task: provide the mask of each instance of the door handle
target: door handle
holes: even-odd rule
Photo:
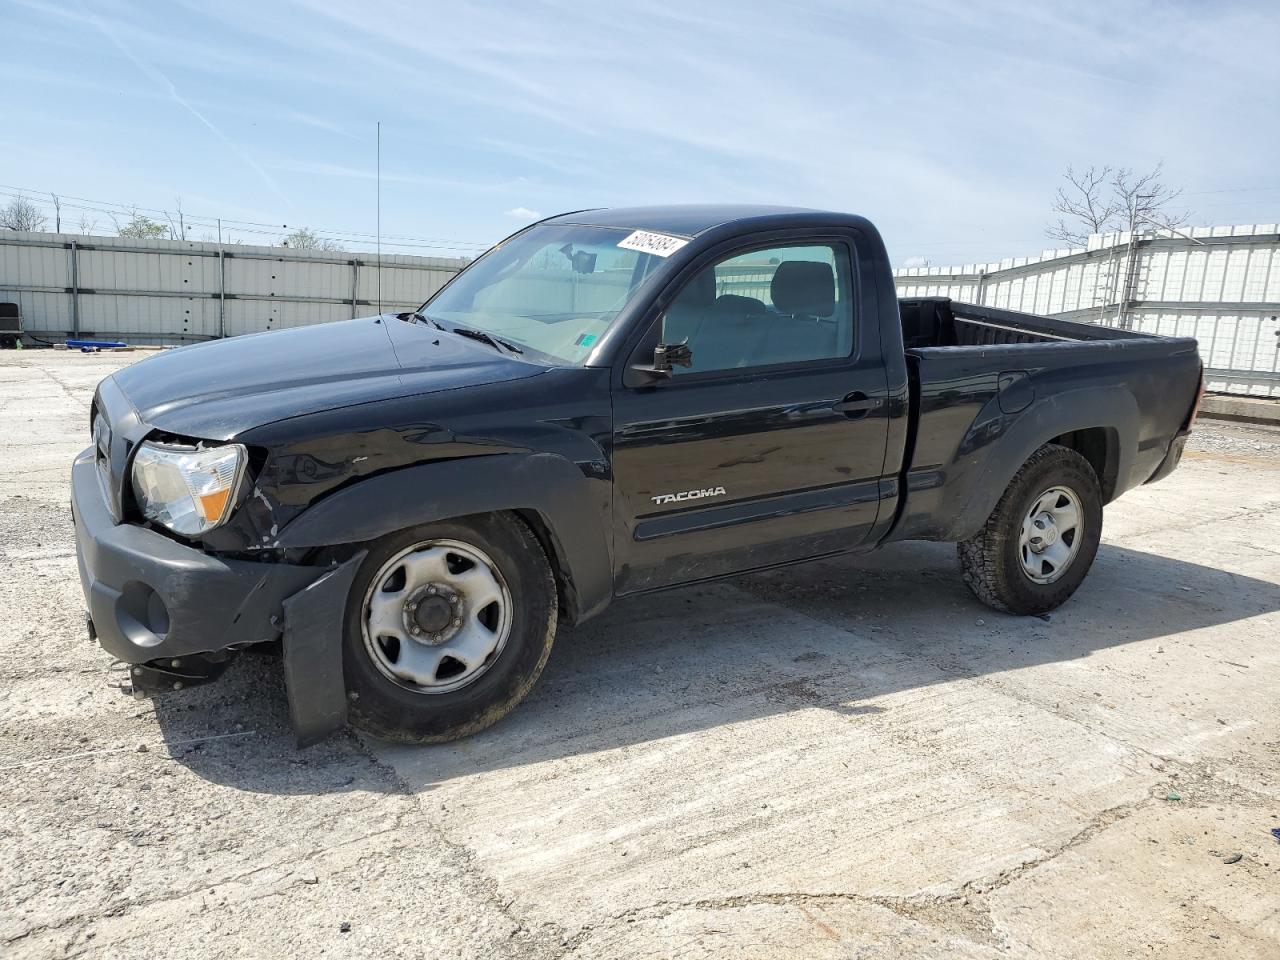
[[[883,398],[870,398],[860,392],[856,392],[849,395],[842,400],[832,405],[832,410],[846,415],[861,416],[882,406],[884,402]]]

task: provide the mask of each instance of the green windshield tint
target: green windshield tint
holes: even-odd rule
[[[632,296],[638,285],[662,263],[662,258],[617,246],[630,232],[626,230],[593,226],[542,224],[512,238],[479,259],[424,306],[425,314],[448,327],[460,326],[481,330],[564,363],[581,364]]]

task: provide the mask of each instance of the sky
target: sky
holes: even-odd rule
[[[1280,2],[941,0],[936,2],[541,0],[513,2],[183,2],[1,0],[0,203],[21,190],[51,208],[50,191],[64,198],[63,229],[113,232],[107,210],[106,202],[195,217],[188,237],[209,238],[218,216],[229,239],[263,244],[298,226],[340,234],[348,249],[368,249],[377,224],[375,122],[382,122],[382,230],[388,249],[421,254],[474,253],[537,217],[589,207],[679,202],[780,203],[862,213],[879,226],[895,264],[962,264],[1035,254],[1056,244],[1045,238],[1053,194],[1066,165],[1110,164],[1145,169],[1159,162],[1199,224],[1280,222]]]

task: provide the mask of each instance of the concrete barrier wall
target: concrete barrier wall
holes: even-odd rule
[[[34,335],[57,339],[77,334],[124,340],[133,343],[180,343],[374,314],[380,302],[384,310],[414,309],[470,261],[462,258],[382,255],[380,268],[372,255],[197,242],[0,231],[0,301],[16,301],[20,306],[24,329]]]

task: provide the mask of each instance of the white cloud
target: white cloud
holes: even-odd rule
[[[514,218],[524,220],[539,220],[543,218],[541,213],[523,206],[519,206],[505,211],[505,215]]]

